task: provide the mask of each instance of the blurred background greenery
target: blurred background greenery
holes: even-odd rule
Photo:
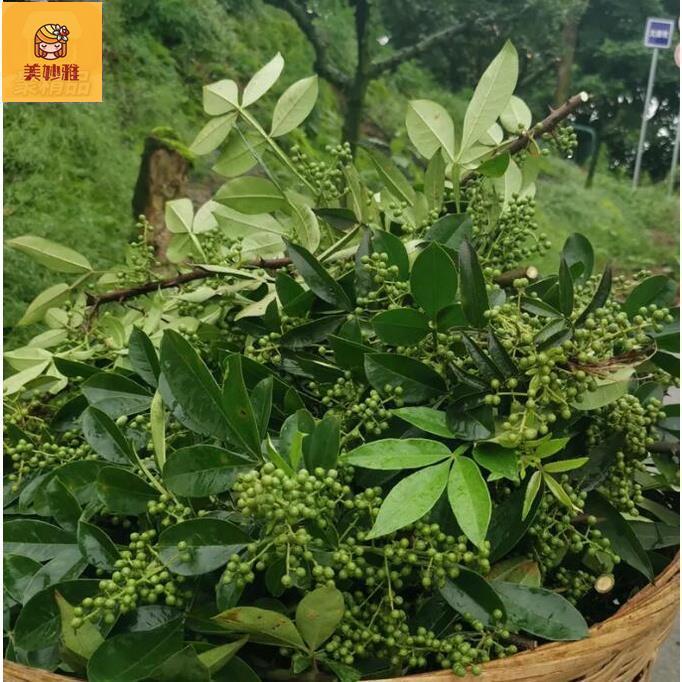
[[[629,186],[651,53],[641,44],[646,16],[677,17],[678,5],[671,0],[504,0],[309,0],[107,0],[104,9],[104,102],[100,104],[5,104],[5,238],[31,232],[80,249],[99,267],[118,261],[133,229],[131,201],[145,136],[158,126],[169,126],[188,144],[205,121],[201,108],[201,85],[229,76],[243,83],[279,50],[286,60],[284,76],[262,104],[265,111],[290,83],[319,69],[323,77],[318,105],[295,141],[312,150],[340,140],[363,65],[392,60],[367,78],[357,136],[390,150],[408,172],[413,162],[403,124],[407,100],[422,97],[440,101],[460,124],[474,83],[507,37],[513,39],[522,60],[518,92],[530,105],[536,118],[543,118],[551,105],[580,90],[591,92],[591,103],[575,122],[584,127],[575,161],[545,160],[537,198],[539,222],[558,250],[569,232],[582,231],[594,242],[599,259],[612,259],[621,270],[646,266],[677,271],[678,197],[668,195],[667,186],[679,101],[678,72],[670,49],[661,55],[644,162],[644,186],[634,193]],[[8,332],[28,302],[55,278],[12,250],[5,250],[5,325]],[[210,161],[196,162],[191,178],[192,198],[204,197],[221,182],[210,173]],[[449,33],[426,49],[429,36],[445,30]],[[358,7],[367,11],[365,24],[358,24]],[[595,174],[590,188],[585,187],[590,169]],[[318,40],[317,53],[308,38]]]

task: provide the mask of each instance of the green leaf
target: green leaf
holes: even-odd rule
[[[643,548],[648,551],[671,547],[678,546],[680,541],[680,526],[656,522],[634,521],[628,522]]]
[[[328,412],[321,421],[317,422],[312,434],[304,442],[304,458],[307,470],[312,471],[318,466],[328,470],[336,467],[340,446],[340,425],[338,419]]]
[[[282,193],[269,179],[255,176],[242,176],[234,179],[222,186],[215,194],[215,200],[235,210],[245,214],[257,214],[268,213],[285,208],[286,201]]]
[[[157,390],[152,400],[150,408],[150,430],[156,465],[158,470],[162,469],[166,460],[166,438],[165,434],[166,418],[164,407],[161,395]]]
[[[223,439],[229,439],[230,431],[224,411],[223,397],[217,383],[202,360],[186,339],[173,330],[166,330],[161,341],[160,358],[161,374],[159,382],[159,390],[166,404],[183,425],[193,431]]]
[[[581,411],[595,410],[611,403],[627,393],[631,377],[634,370],[630,367],[625,367],[605,378],[596,379],[597,387],[594,391],[587,391],[581,395],[581,400],[574,401],[573,406],[577,409]]]
[[[250,399],[258,427],[259,432],[261,439],[266,437],[272,411],[273,392],[274,382],[273,377],[266,377],[257,383],[251,392]]]
[[[307,290],[291,277],[285,273],[279,272],[276,277],[275,284],[278,299],[282,307],[287,314],[296,317],[304,317],[309,311],[315,298],[314,294],[311,290]]]
[[[530,128],[532,120],[532,115],[530,109],[522,99],[512,94],[507,105],[500,115],[500,122],[507,131],[514,134],[518,134],[522,130],[526,130]]]
[[[548,472],[553,473],[561,473],[573,470],[582,467],[585,463],[589,461],[589,457],[582,457],[580,458],[569,459],[552,462],[544,465],[543,469]]]
[[[245,87],[242,96],[242,107],[246,108],[262,97],[274,84],[278,79],[284,67],[284,60],[279,51],[270,61],[254,74]]]
[[[424,175],[424,193],[427,199],[427,203],[430,210],[435,210],[439,211],[442,207],[443,201],[445,177],[445,162],[440,149],[432,155]]]
[[[146,513],[149,502],[156,501],[159,495],[158,491],[153,488],[145,481],[134,473],[122,468],[108,466],[101,469],[98,474],[96,484],[97,496],[108,511],[113,514],[138,515]]]
[[[232,608],[223,612],[212,618],[218,625],[228,631],[249,634],[251,641],[280,646],[284,645],[303,650],[307,650],[304,642],[294,624],[289,618],[277,612],[250,606]]]
[[[395,470],[424,467],[450,457],[450,448],[434,440],[412,438],[414,439],[384,439],[364,444],[341,456],[342,463],[370,469],[387,470]]]
[[[442,149],[450,161],[454,160],[455,135],[453,122],[447,111],[441,105],[429,100],[411,100],[408,104],[405,124],[408,136],[420,154],[430,160],[438,150]]]
[[[475,251],[469,241],[465,240],[460,244],[459,251],[460,295],[464,313],[468,321],[477,328],[482,328],[486,323],[485,312],[489,309],[488,297],[484,277]]]
[[[417,521],[423,517],[436,503],[447,486],[450,460],[427,467],[416,472],[401,480],[386,496],[380,508],[372,528],[366,537],[370,539],[386,535]]]
[[[493,362],[502,376],[505,378],[513,377],[518,371],[515,364],[502,344],[495,335],[491,328],[488,332],[488,351]]]
[[[386,253],[388,257],[387,266],[398,266],[398,280],[403,281],[408,279],[410,270],[408,254],[402,240],[389,232],[385,230],[374,230],[372,233],[372,248],[375,253]]]
[[[470,147],[488,130],[507,107],[516,86],[518,75],[518,56],[516,50],[510,41],[507,41],[501,50],[485,71],[478,83],[465,114],[460,153]]]
[[[592,274],[595,260],[593,248],[588,239],[583,235],[579,233],[571,233],[565,242],[562,251],[562,256],[571,271],[578,262],[582,265],[582,272],[575,278],[577,283],[584,283],[588,281]]]
[[[19,603],[24,603],[25,600],[24,595],[35,574],[42,568],[42,564],[28,557],[16,554],[6,554],[3,558],[3,585],[9,596]]]
[[[230,489],[239,474],[245,470],[253,467],[253,462],[242,455],[211,445],[203,444],[178,449],[170,454],[163,471],[164,482],[170,491],[177,495],[185,497],[205,497],[222,493]]]
[[[491,437],[494,431],[495,427],[492,409],[489,405],[477,405],[468,409],[460,405],[456,404],[448,409],[446,417],[449,428],[455,433],[457,438],[468,441],[478,441],[487,439]]]
[[[511,158],[509,153],[504,153],[493,157],[480,165],[477,170],[481,175],[492,178],[499,178],[504,176],[509,167]]]
[[[189,149],[193,154],[202,155],[208,154],[216,149],[226,138],[232,129],[237,118],[237,113],[233,111],[222,116],[210,119],[206,124],[199,132],[191,144]]]
[[[574,292],[573,281],[570,269],[566,260],[562,257],[560,264],[559,277],[559,308],[565,317],[570,317],[573,310],[574,302]]]
[[[79,578],[87,566],[87,562],[83,557],[81,551],[76,545],[62,551],[56,556],[41,567],[34,575],[24,592],[24,604],[37,593],[55,584]]]
[[[120,554],[111,540],[103,530],[96,526],[81,520],[78,524],[78,529],[77,533],[78,545],[84,558],[93,566],[108,571],[113,571],[115,562],[120,559]]]
[[[87,661],[97,648],[101,645],[104,640],[101,633],[94,623],[85,620],[79,628],[74,628],[71,624],[74,617],[74,607],[63,598],[59,592],[55,592],[55,598],[60,612],[61,620],[61,636],[63,644],[69,653],[73,654],[83,661]]]
[[[414,205],[415,194],[411,185],[391,159],[382,154],[370,150],[366,150],[376,169],[382,182],[393,196],[400,201],[406,201],[410,207]]]
[[[493,586],[505,605],[509,624],[535,636],[554,641],[571,641],[588,637],[588,627],[581,613],[564,598],[554,592],[538,587],[534,587],[512,582],[495,581]]]
[[[378,337],[385,343],[396,346],[407,346],[416,344],[428,334],[429,330],[428,318],[413,308],[397,308],[381,312],[372,319],[372,325]]]
[[[310,253],[314,253],[317,249],[320,243],[321,235],[319,226],[316,215],[311,208],[298,202],[293,200],[292,196],[289,192],[285,192],[291,210],[293,219],[292,224],[293,232],[296,236],[296,242],[300,244],[307,249]]]
[[[535,587],[540,587],[542,578],[539,566],[537,562],[523,557],[517,557],[502,561],[492,566],[490,571],[486,576],[487,581],[501,581],[515,583]]]
[[[631,527],[618,511],[601,495],[594,490],[588,494],[585,506],[586,512],[593,515],[597,518],[596,526],[611,543],[611,549],[622,558],[621,559],[644,575],[650,581],[654,579],[654,572],[649,558]]]
[[[430,433],[445,438],[455,439],[456,435],[448,426],[445,412],[427,407],[406,407],[392,410],[392,414],[425,432]]]
[[[490,358],[467,333],[462,333],[462,342],[468,355],[473,361],[482,379],[487,382],[495,378],[503,378],[502,374],[498,369],[494,362]]]
[[[238,86],[233,80],[226,79],[210,84],[203,87],[203,103],[204,111],[211,116],[215,116],[223,114],[234,109],[238,106]]]
[[[248,131],[244,133],[237,127],[236,134],[231,136],[223,147],[220,155],[212,170],[222,176],[229,178],[240,176],[252,169],[258,162],[257,155],[260,155],[262,149],[266,144],[266,140],[256,131]]]
[[[439,311],[448,305],[454,302],[457,289],[457,272],[455,266],[447,252],[435,242],[431,242],[417,257],[413,265],[410,278],[410,287],[411,293],[417,304],[421,306],[430,318],[434,319]]]
[[[660,307],[670,306],[674,303],[677,292],[677,284],[670,278],[663,275],[654,275],[642,281],[631,291],[623,305],[623,309],[628,315],[631,318],[638,314],[640,308],[654,304]]]
[[[99,456],[115,464],[137,464],[137,456],[133,448],[114,421],[102,411],[90,406],[83,412],[81,420],[83,435],[87,442]]]
[[[395,354],[383,353],[365,354],[364,365],[368,381],[379,393],[385,393],[387,385],[394,389],[399,386],[402,390],[401,398],[407,403],[418,403],[442,395],[446,389],[445,384],[441,376],[429,366],[409,357]]]
[[[277,102],[273,112],[270,137],[278,137],[290,132],[299,126],[308,116],[314,107],[318,94],[318,76],[312,76],[295,82],[284,92]]]
[[[56,476],[50,480],[45,489],[49,507],[52,516],[62,528],[70,532],[75,532],[82,512],[80,505],[75,497],[61,481]]]
[[[495,443],[477,443],[474,448],[473,452],[474,458],[479,465],[484,467],[494,474],[508,479],[513,481],[518,480],[519,475],[518,464],[518,455],[516,450],[505,448]]]
[[[454,610],[463,615],[468,614],[485,625],[490,625],[494,622],[492,616],[495,610],[502,611],[503,619],[506,617],[504,604],[489,582],[476,572],[460,566],[458,578],[452,579],[446,579],[440,590],[441,595]]]
[[[569,509],[573,509],[574,507],[573,503],[561,484],[553,477],[549,474],[543,471],[543,480],[552,494],[558,501]]]
[[[20,320],[17,322],[17,326],[26,326],[42,320],[48,309],[61,305],[67,297],[71,289],[70,286],[64,283],[59,283],[45,289],[34,298],[28,306]]]
[[[238,640],[212,648],[199,654],[198,659],[208,670],[212,674],[216,673],[224,667],[248,641],[248,636]]]
[[[352,309],[352,304],[348,296],[339,283],[335,281],[318,260],[304,247],[287,242],[287,253],[296,269],[313,292],[325,302],[348,311]]]
[[[38,236],[25,235],[6,241],[7,245],[30,256],[35,261],[53,271],[62,273],[79,274],[90,272],[92,267],[87,258],[74,250]]]
[[[228,374],[223,387],[223,407],[225,415],[231,430],[241,445],[248,451],[259,458],[261,451],[261,438],[251,402],[244,382],[241,363],[241,355],[234,354],[229,357],[227,362]]]
[[[492,505],[487,485],[476,463],[470,457],[456,456],[449,476],[448,487],[448,498],[458,524],[463,532],[472,543],[479,547],[483,546],[491,517]]]
[[[87,667],[87,677],[90,682],[135,682],[147,678],[169,658],[183,647],[182,632],[182,619],[178,618],[155,629],[121,634],[109,638],[92,654]]]
[[[221,671],[219,678],[215,678],[215,682],[230,682],[238,680],[240,682],[261,682],[260,677],[251,669],[252,668],[237,656],[227,663]]]
[[[131,365],[137,374],[148,384],[153,387],[157,386],[160,368],[157,352],[147,334],[138,327],[134,327],[129,338],[128,358]]]
[[[343,594],[334,587],[324,586],[307,593],[299,603],[296,610],[296,626],[312,653],[333,634],[342,619],[345,608]]]
[[[53,558],[66,549],[73,547],[76,543],[76,536],[58,527],[45,522],[31,519],[12,519],[3,523],[3,541],[4,551],[8,554],[18,554],[37,561],[43,562]]]
[[[149,409],[152,397],[146,389],[135,382],[119,374],[106,372],[101,372],[90,377],[82,384],[82,391],[91,406],[101,411],[111,418],[140,413]]]
[[[610,294],[612,285],[612,270],[610,266],[606,266],[605,270],[592,298],[576,320],[576,326],[582,325],[589,315],[596,310],[604,306]]]
[[[522,521],[526,519],[529,515],[540,490],[543,479],[542,475],[540,471],[535,471],[531,476],[526,487],[521,518]]]
[[[160,558],[172,572],[185,576],[200,575],[214,570],[222,566],[249,541],[248,536],[239,528],[230,522],[211,518],[198,518],[179,523],[163,531],[159,537],[158,544]],[[178,543],[186,543],[187,549],[179,549]]]
[[[541,496],[536,495],[525,517],[521,516],[526,495],[527,485],[517,489],[508,497],[494,507],[488,534],[488,538],[491,544],[490,551],[490,561],[496,561],[513,549],[524,535],[534,520],[541,500]],[[541,482],[541,477],[537,479]]]

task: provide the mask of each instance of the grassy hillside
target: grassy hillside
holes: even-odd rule
[[[285,74],[263,106],[267,109],[288,84],[312,72],[312,50],[287,15],[259,2],[241,3],[242,10],[229,9],[221,0],[167,0],[161,4],[152,0],[108,0],[105,9],[105,87],[103,104],[5,104],[5,237],[28,233],[37,234],[78,248],[100,267],[116,261],[132,228],[131,199],[145,134],[157,126],[171,126],[188,142],[203,123],[200,101],[202,84],[226,77],[243,81],[279,49],[286,59]],[[558,248],[567,234],[578,229],[594,238],[600,258],[611,258],[626,268],[645,263],[671,263],[676,256],[677,200],[667,198],[660,188],[646,188],[633,195],[627,182],[598,174],[593,190],[584,191],[582,171],[568,162],[548,161],[538,197],[540,223]],[[398,155],[407,146],[402,124],[407,99],[422,96],[440,101],[458,119],[462,119],[464,99],[442,91],[430,76],[413,64],[405,64],[388,79],[373,83],[369,96],[367,136],[382,137]],[[5,249],[5,325],[11,327],[31,299],[42,289],[59,279],[9,249]],[[320,101],[304,130],[314,146],[336,140],[340,127],[339,103],[331,88],[322,83]],[[334,42],[339,59],[347,59],[348,40],[340,33]],[[207,167],[199,164],[194,172],[193,183],[207,181]]]

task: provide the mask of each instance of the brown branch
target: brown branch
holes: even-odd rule
[[[544,119],[536,124],[529,130],[525,133],[517,137],[509,143],[501,145],[492,156],[496,156],[505,153],[514,154],[524,149],[530,144],[532,139],[536,139],[540,137],[545,133],[551,132],[566,118],[589,100],[589,95],[585,92],[581,92],[569,98],[563,105],[554,110]],[[464,183],[476,175],[476,171],[474,170],[463,175],[460,179],[460,184]]]
[[[333,65],[330,60],[327,50],[327,44],[313,21],[314,15],[310,13],[306,7],[293,0],[264,0],[269,4],[286,12],[292,17],[311,45],[315,54],[315,61],[314,68],[317,74],[344,92],[349,88],[352,82],[351,78]]]
[[[404,62],[418,56],[444,40],[460,33],[464,31],[466,24],[463,22],[448,27],[427,36],[413,44],[400,49],[390,56],[384,59],[374,61],[371,65],[369,71],[369,75],[372,79],[377,77],[383,73],[392,71]]]

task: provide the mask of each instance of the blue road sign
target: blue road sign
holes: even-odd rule
[[[644,42],[645,46],[651,48],[667,48],[671,47],[674,31],[674,20],[649,17],[647,20]]]

